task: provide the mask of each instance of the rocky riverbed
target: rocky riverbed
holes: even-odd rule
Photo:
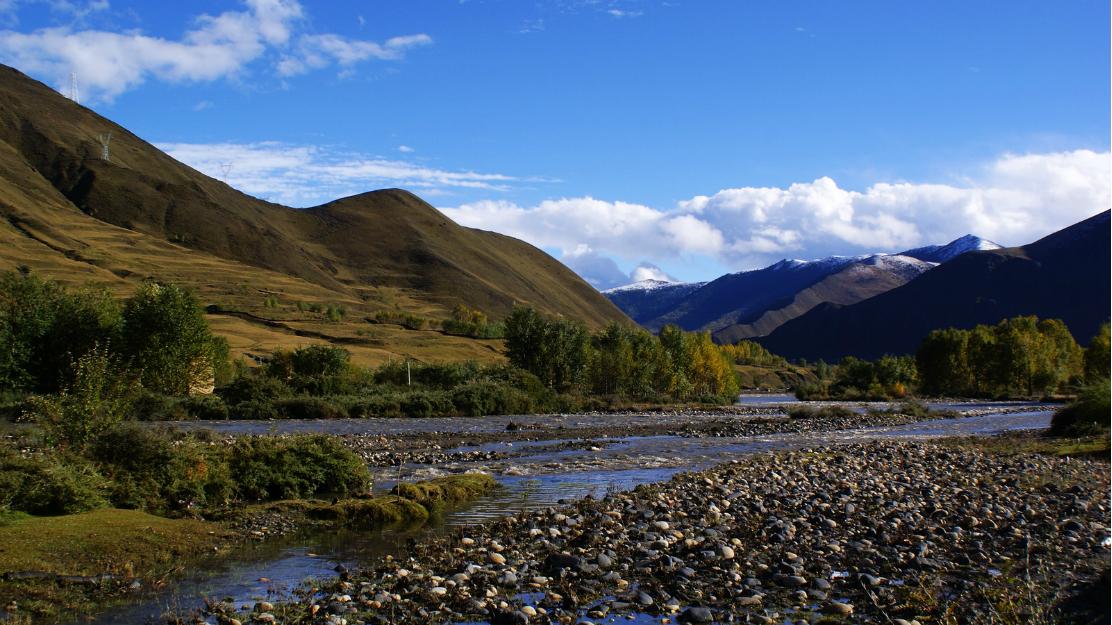
[[[601,623],[625,616],[646,622],[915,622],[1038,622],[1065,610],[1076,623],[1107,615],[1109,515],[1107,462],[1031,455],[999,456],[968,448],[916,442],[886,441],[755,455],[702,472],[678,475],[670,481],[522,514],[413,543],[404,554],[313,588],[298,600],[250,608],[217,602],[205,614],[213,622],[412,623],[464,622],[515,623]]]

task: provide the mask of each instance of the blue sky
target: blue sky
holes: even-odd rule
[[[0,59],[68,93],[71,71],[77,71],[80,101],[197,167],[255,195],[300,207],[387,185],[409,187],[461,223],[516,235],[545,248],[603,288],[654,275],[693,281],[790,258],[889,251],[949,240],[970,231],[1005,244],[1020,244],[1109,207],[1109,2],[770,2],[655,0],[417,0],[368,2],[271,0],[173,3],[114,0],[0,0]]]

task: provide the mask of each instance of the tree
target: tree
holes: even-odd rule
[[[82,449],[102,434],[115,427],[124,420],[136,398],[139,387],[137,382],[109,353],[107,347],[96,346],[73,363],[74,381],[56,395],[31,397],[30,417],[42,426],[49,442],[53,444]]]
[[[969,393],[972,388],[972,382],[969,364],[969,346],[970,332],[955,328],[933,330],[921,343],[916,353],[916,366],[922,392],[933,395],[949,394],[962,395]]]
[[[55,282],[42,280],[32,274],[0,273],[0,389],[18,392],[51,393],[71,382],[71,363],[98,345],[108,341],[120,323],[120,307],[105,290],[83,289],[71,292]]]
[[[142,385],[150,390],[171,395],[186,395],[213,382],[216,370],[225,365],[219,360],[227,355],[217,338],[211,333],[199,301],[193,293],[175,285],[163,285],[148,281],[142,285],[134,295],[125,302],[119,338],[115,344],[134,369],[139,372]]]
[[[1084,353],[1083,362],[1084,378],[1090,383],[1110,379],[1110,334],[1109,323],[1104,323],[1096,335],[1091,340]]]
[[[534,374],[548,386],[560,391],[565,391],[578,384],[583,376],[590,358],[590,336],[585,327],[579,322],[562,318],[551,318],[542,315],[530,307],[517,306],[505,322],[505,333],[507,353],[511,363]]]

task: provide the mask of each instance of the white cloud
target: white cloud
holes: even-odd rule
[[[71,26],[46,28],[27,33],[10,30],[0,31],[0,61],[45,78],[61,88],[67,84],[71,72],[77,72],[83,93],[92,101],[109,100],[151,79],[174,83],[202,82],[239,77],[247,72],[250,65],[264,58],[274,58],[274,70],[283,75],[297,74],[335,64],[348,69],[361,62],[372,60],[398,60],[410,47],[432,43],[428,35],[420,34],[392,38],[383,43],[350,39],[334,34],[313,34],[298,32],[306,23],[304,8],[295,0],[245,0],[245,10],[196,17],[192,26],[178,40],[151,36],[138,31],[116,32],[97,30],[74,30]],[[83,6],[98,8],[102,3],[94,2]]]
[[[406,153],[410,153],[415,152],[415,149],[407,145],[400,145],[396,148],[399,152]]]
[[[1111,207],[1110,153],[1080,150],[1048,154],[1004,155],[958,183],[876,183],[861,191],[843,189],[830,177],[779,187],[738,187],[693,197],[667,209],[587,197],[548,200],[527,208],[507,201],[482,201],[442,210],[464,225],[495,230],[544,246],[570,251],[584,244],[597,253],[632,259],[648,257],[657,260],[704,255],[736,269],[759,267],[788,256],[805,257],[901,250],[925,244],[944,243],[969,232],[1010,246],[1027,243]]]
[[[315,146],[295,145],[277,142],[260,142],[248,144],[228,143],[211,144],[157,143],[158,147],[175,158],[210,176],[224,179],[224,165],[230,165],[227,182],[246,193],[291,206],[305,207],[382,187],[406,187],[427,196],[443,194],[446,189],[479,189],[503,191],[519,180],[509,175],[438,169],[412,163]]]
[[[668,282],[677,282],[677,280],[668,274],[661,268],[651,263],[646,262],[642,262],[631,272],[630,277],[631,282],[638,282],[646,280],[654,280]]]

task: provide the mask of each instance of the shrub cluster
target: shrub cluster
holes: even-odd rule
[[[204,434],[194,435],[127,422],[100,434],[82,455],[71,452],[45,452],[25,458],[8,446],[0,446],[0,507],[40,515],[71,514],[110,505],[165,515],[194,515],[237,503],[324,496],[343,496],[367,490],[371,478],[364,462],[332,435],[304,435],[288,437],[239,437],[233,444],[209,440]]]

